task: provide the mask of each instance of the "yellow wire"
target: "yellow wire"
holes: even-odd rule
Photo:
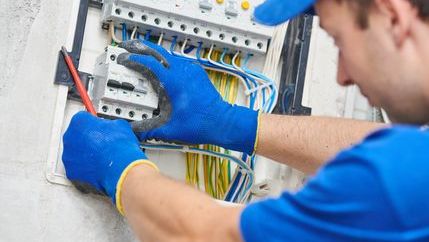
[[[200,157],[203,164],[203,174],[204,188],[207,194],[215,198],[219,199],[223,198],[230,185],[231,181],[229,175],[230,172],[229,167],[229,161],[215,157],[201,156],[194,154],[186,154],[187,163],[186,178],[187,183],[199,187],[199,183],[200,179],[199,174],[199,168]],[[235,77],[229,75],[225,73],[217,71],[208,71],[208,75],[213,84],[226,101],[232,104],[236,103],[238,92],[239,80]],[[219,152],[220,152],[222,148],[210,145],[206,145],[202,148]],[[212,51],[211,59],[219,61],[221,53],[218,51]],[[231,56],[226,54],[225,62],[231,63]],[[237,57],[236,61],[239,66],[241,61],[241,60]],[[205,50],[203,57],[207,58],[207,53]]]

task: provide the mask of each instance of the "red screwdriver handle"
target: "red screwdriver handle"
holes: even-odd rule
[[[77,70],[74,65],[72,58],[69,55],[65,47],[62,47],[62,52],[64,56],[65,61],[72,76],[72,78],[74,82],[79,93],[83,103],[88,112],[95,116],[97,116],[97,115],[96,111],[88,94],[87,91],[83,85]]]

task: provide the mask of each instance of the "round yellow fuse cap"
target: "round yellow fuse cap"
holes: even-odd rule
[[[247,1],[243,1],[241,5],[241,6],[244,10],[248,10],[250,7],[250,2],[246,0]]]
[[[223,4],[224,2],[224,0],[217,0],[215,1],[219,4]]]

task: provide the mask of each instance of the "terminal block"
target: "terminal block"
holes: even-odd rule
[[[126,52],[123,48],[108,46],[103,54],[98,57],[94,71],[94,78],[92,90],[92,97],[95,108],[100,116],[104,116],[112,118],[120,118],[132,121],[138,121],[152,117],[158,108],[158,98],[157,94],[153,89],[149,81],[139,73],[129,69],[121,65],[117,64],[116,60],[119,54]]]

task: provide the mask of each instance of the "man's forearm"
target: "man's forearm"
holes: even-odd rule
[[[125,215],[138,237],[143,241],[184,241],[188,242],[197,241],[221,241],[230,242],[241,241],[239,229],[239,219],[242,207],[224,207],[220,205],[206,195],[184,184],[174,181],[163,176],[149,166],[142,165],[134,168],[130,171],[125,180],[122,189],[122,202],[124,207]]]
[[[309,174],[313,173],[329,159],[333,157],[337,152],[358,142],[371,132],[379,128],[383,127],[383,124],[352,120],[347,119],[320,117],[301,117],[263,114],[261,118],[258,139],[257,154],[264,156],[288,165],[294,168]]]

